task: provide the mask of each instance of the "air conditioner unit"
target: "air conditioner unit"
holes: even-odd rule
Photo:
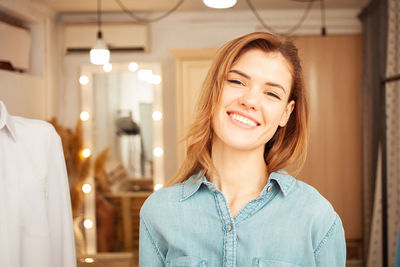
[[[103,39],[111,51],[138,51],[149,52],[149,27],[147,24],[129,23],[105,23],[100,27],[103,34]],[[96,23],[71,23],[64,26],[64,50],[66,54],[81,52],[88,52],[96,42],[98,28]]]
[[[23,70],[29,70],[30,60],[31,38],[29,30],[0,21],[0,62],[6,63],[10,63],[14,69]]]

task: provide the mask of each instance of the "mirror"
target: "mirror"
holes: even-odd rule
[[[94,121],[93,136],[94,154],[98,155],[106,149],[109,149],[108,157],[117,160],[121,161],[128,175],[133,179],[152,179],[153,174],[152,139],[152,107],[154,99],[154,92],[153,85],[142,77],[141,70],[134,72],[127,71],[123,72],[97,73],[93,77]]]
[[[154,186],[161,187],[164,181],[163,170],[162,115],[161,65],[157,63],[149,63],[131,62],[108,64],[103,66],[85,65],[81,67],[81,90],[82,112],[87,112],[91,119],[86,120],[82,126],[84,143],[92,152],[93,174],[89,176],[88,183],[93,185],[96,191],[85,195],[84,208],[84,217],[95,222],[92,228],[85,228],[85,235],[86,253],[91,254],[99,252],[132,252],[134,259],[138,250],[139,213],[140,207],[153,190]]]

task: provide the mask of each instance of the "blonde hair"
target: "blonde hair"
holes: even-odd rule
[[[259,49],[267,53],[272,52],[280,53],[287,61],[291,67],[293,81],[288,101],[295,100],[295,107],[285,127],[279,127],[273,137],[265,144],[264,157],[268,172],[269,173],[279,170],[297,161],[297,170],[301,168],[305,160],[307,148],[307,142],[309,119],[309,111],[307,98],[304,85],[302,70],[296,47],[289,39],[282,40],[276,36],[268,33],[254,32],[237,38],[227,43],[218,50],[215,58],[202,86],[196,109],[195,119],[191,125],[187,134],[183,139],[187,146],[186,157],[175,175],[166,185],[171,185],[185,181],[189,177],[203,169],[203,176],[208,172],[217,173],[211,157],[211,147],[213,135],[212,120],[219,102],[222,90],[227,74],[235,62],[246,52],[253,49]]]

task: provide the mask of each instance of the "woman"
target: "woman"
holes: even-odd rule
[[[187,136],[187,154],[185,160],[168,187],[158,191],[150,196],[141,209],[140,244],[140,266],[209,266],[216,267],[279,266],[283,267],[296,266],[345,266],[345,239],[341,220],[328,201],[309,185],[295,179],[282,169],[295,162],[300,166],[304,160],[307,142],[308,109],[301,68],[296,47],[289,40],[282,40],[268,33],[251,33],[228,42],[219,50],[204,83],[197,109],[197,116]]]

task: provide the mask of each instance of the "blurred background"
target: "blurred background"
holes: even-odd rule
[[[0,0],[0,97],[11,114],[50,121],[62,138],[70,185],[78,266],[138,266],[138,248],[139,209],[148,195],[162,187],[175,173],[185,154],[184,144],[179,143],[192,119],[193,110],[200,87],[218,47],[237,36],[255,31],[264,31],[291,36],[299,49],[311,106],[310,144],[306,164],[297,177],[317,188],[332,204],[342,219],[346,234],[348,266],[394,266],[400,215],[400,127],[399,120],[400,28],[400,2],[395,0],[253,0],[223,1],[228,7],[209,7],[211,1],[193,0]]]

